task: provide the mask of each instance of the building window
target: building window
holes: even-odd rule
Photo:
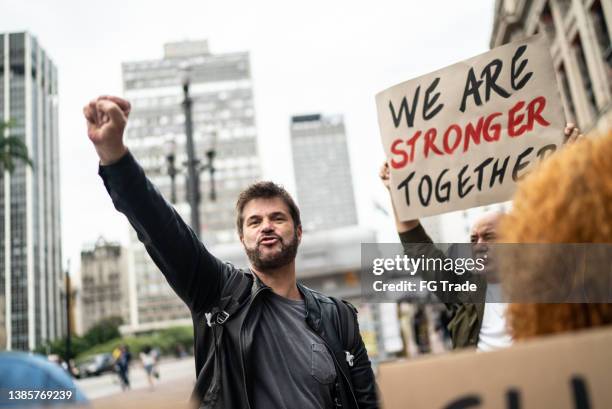
[[[602,9],[601,0],[595,0],[591,8],[590,13],[597,39],[597,42],[602,53],[602,55],[608,66],[608,70],[612,69],[612,47],[607,23]],[[609,71],[609,75],[612,76],[612,73]]]
[[[585,91],[591,115],[594,115],[598,111],[593,86],[584,52],[580,35],[578,33],[572,43],[573,51],[577,62]]]
[[[547,1],[540,16],[540,23],[541,31],[545,32],[547,36],[551,42],[555,40],[556,32],[553,17],[551,12],[550,7]]]
[[[561,13],[562,16],[565,17],[571,5],[571,0],[555,0],[559,6]]]

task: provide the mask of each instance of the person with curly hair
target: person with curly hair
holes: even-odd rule
[[[584,138],[553,155],[520,183],[514,198],[512,210],[502,218],[499,227],[499,242],[508,243],[612,243],[612,130],[605,136]],[[612,304],[598,303],[523,303],[513,302],[508,308],[506,317],[513,340],[522,340],[556,333],[577,331],[586,328],[612,324]],[[542,282],[559,282],[559,268],[551,268],[550,263],[521,263],[525,268],[520,269],[504,267],[502,262],[500,273],[504,289],[510,299],[517,300],[516,296],[530,290],[535,285]],[[585,279],[597,282],[608,278],[601,276],[601,270],[588,271]],[[553,247],[544,247],[548,253],[556,251]],[[544,258],[551,254],[540,254]],[[599,277],[589,277],[588,273]]]

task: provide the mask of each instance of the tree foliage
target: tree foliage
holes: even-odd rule
[[[115,338],[120,337],[119,326],[123,324],[123,319],[120,317],[109,317],[111,318],[103,319],[90,328],[83,337],[89,345],[95,345],[100,344]]]
[[[71,351],[70,358],[72,359],[95,346],[120,337],[119,327],[123,322],[122,317],[111,317],[102,320],[97,323],[86,332],[82,337],[76,336],[71,336]],[[39,346],[35,351],[42,354],[56,354],[62,357],[66,357],[66,337]]]
[[[119,327],[122,323],[121,317],[112,317],[100,321],[91,328],[82,336],[71,336],[71,350],[70,359],[76,359],[80,361],[92,355],[111,352],[116,347],[122,344],[127,345],[135,356],[146,346],[157,348],[164,354],[174,354],[179,346],[185,351],[190,351],[193,346],[193,328],[189,326],[179,326],[137,335],[124,337],[120,336]],[[64,358],[66,354],[66,339],[62,338],[38,347],[35,352],[43,354],[56,354]]]
[[[29,156],[27,146],[23,140],[19,136],[15,135],[6,136],[6,134],[9,129],[15,125],[12,121],[0,121],[0,170],[7,170],[11,173],[15,167],[15,160],[21,161],[33,168],[33,163]]]

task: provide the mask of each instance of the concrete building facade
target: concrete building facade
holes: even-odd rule
[[[80,293],[81,321],[80,330],[85,332],[101,320],[112,317],[121,317],[124,323],[128,323],[130,318],[129,311],[130,305],[129,276],[127,272],[127,263],[126,250],[116,243],[110,243],[100,238],[92,248],[86,249],[81,252],[81,286]]]
[[[56,67],[34,36],[26,32],[0,34],[0,121],[11,121],[11,127],[5,132],[5,136],[16,136],[26,143],[33,167],[16,160],[14,170],[2,169],[0,175],[0,292],[4,298],[4,329],[7,349],[31,350],[45,342],[60,337],[65,331],[65,312],[62,308],[61,295],[63,276],[61,257],[58,110],[58,76]]]
[[[556,70],[557,78],[567,120],[576,123],[585,132],[593,131],[606,132],[612,128],[612,2],[603,0],[496,0],[494,23],[490,46],[494,47],[538,33],[544,33],[550,41],[550,49]]]
[[[585,132],[596,132],[603,133],[612,129],[612,50],[610,33],[612,29],[612,3],[599,0],[497,0],[495,6],[495,14],[490,44],[492,48],[539,33],[547,36],[551,46],[550,50],[557,76],[557,81],[567,121],[575,123]],[[469,238],[469,232],[475,220],[486,212],[509,210],[511,204],[507,202],[461,211],[439,216],[443,226],[453,226],[452,230],[444,227],[440,236],[443,242],[466,242]]]
[[[324,116],[320,114],[292,116],[290,131],[298,203],[301,211],[303,227],[306,231],[324,230],[354,225],[358,222],[344,121],[341,115],[329,116]]]

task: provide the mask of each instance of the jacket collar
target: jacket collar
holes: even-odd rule
[[[315,331],[319,331],[321,324],[321,307],[319,302],[314,295],[312,291],[307,287],[297,282],[298,289],[303,296],[304,297],[306,313],[306,321]]]
[[[319,331],[321,324],[321,307],[319,302],[313,294],[312,290],[305,286],[297,282],[298,289],[304,298],[306,313],[306,321],[315,331]],[[249,268],[248,274],[252,275],[253,281],[251,289],[251,296],[261,289],[266,288],[271,290],[271,288],[261,281],[257,275]]]

